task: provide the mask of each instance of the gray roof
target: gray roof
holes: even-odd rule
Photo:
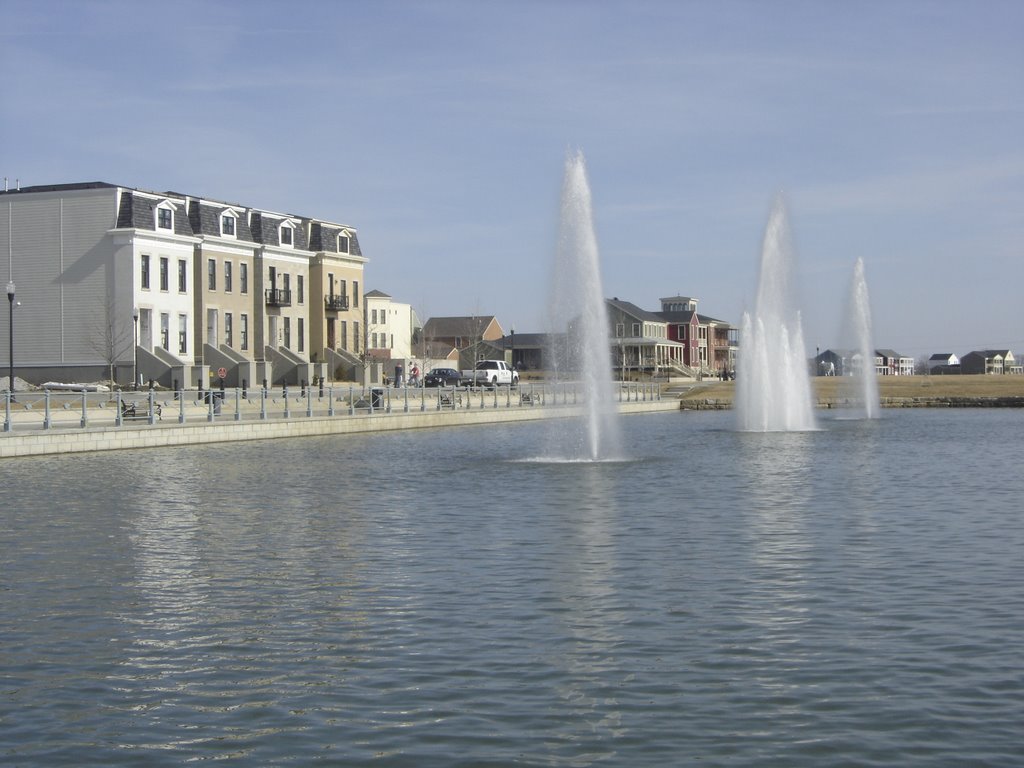
[[[608,304],[614,307],[624,313],[639,320],[650,322],[662,323],[667,322],[659,314],[645,310],[630,302],[619,300],[618,298],[606,299]]]
[[[431,317],[423,327],[425,338],[431,338],[473,337],[481,334],[495,318],[491,316],[465,316],[461,317]]]

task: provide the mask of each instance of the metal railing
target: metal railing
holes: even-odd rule
[[[349,300],[347,295],[326,295],[324,298],[326,310],[337,311],[345,311],[349,309]]]
[[[3,432],[61,429],[152,427],[170,428],[176,425],[251,420],[351,417],[430,411],[560,407],[581,405],[586,401],[578,382],[521,384],[517,387],[398,387],[339,385],[311,385],[245,388],[96,392],[48,391],[3,392],[4,421]],[[619,382],[616,397],[619,403],[661,400],[660,385],[649,382]]]
[[[265,290],[266,306],[282,307],[291,306],[292,302],[291,297],[291,289],[286,289],[270,288]]]

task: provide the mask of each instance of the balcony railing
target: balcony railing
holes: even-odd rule
[[[325,298],[325,310],[341,311],[345,311],[349,309],[349,301],[347,295],[327,295]]]
[[[272,288],[265,291],[266,301],[266,306],[279,307],[284,307],[291,306],[291,289],[280,289]]]

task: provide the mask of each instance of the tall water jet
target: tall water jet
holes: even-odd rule
[[[850,285],[844,325],[844,342],[850,353],[850,370],[843,370],[844,377],[849,375],[852,386],[843,388],[849,400],[869,419],[879,418],[880,406],[873,342],[871,312],[863,259],[858,257],[855,263]]]
[[[746,431],[802,431],[816,428],[800,313],[796,303],[795,276],[795,253],[791,243],[785,207],[780,197],[773,207],[763,240],[757,294],[752,316],[745,312],[742,318],[736,392],[737,428]]]
[[[553,342],[550,356],[556,377],[565,379],[578,377],[583,399],[583,417],[551,431],[557,436],[556,452],[561,459],[597,461],[621,459],[621,439],[613,387],[608,320],[600,272],[600,261],[593,221],[591,193],[583,153],[578,151],[566,158],[561,197],[560,223],[549,307],[549,325]]]

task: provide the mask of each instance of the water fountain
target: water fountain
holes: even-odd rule
[[[877,377],[875,370],[871,315],[863,259],[859,257],[855,263],[847,303],[844,330],[846,346],[851,352],[850,366],[852,371],[843,370],[844,378],[851,375],[852,386],[842,388],[849,399],[861,412],[864,418],[872,419],[879,416],[880,406]]]
[[[816,429],[800,314],[796,306],[795,273],[795,253],[790,241],[785,207],[780,197],[773,208],[763,239],[758,288],[753,314],[745,312],[742,317],[735,403],[739,430],[746,431],[802,431]]]
[[[601,279],[598,248],[593,223],[591,194],[583,154],[579,151],[567,156],[561,195],[561,217],[549,308],[549,326],[553,342],[550,355],[556,380],[579,376],[583,400],[583,416],[574,423],[551,430],[558,444],[553,447],[559,457],[568,460],[597,461],[621,459],[621,441],[611,373],[611,361],[607,314]]]

